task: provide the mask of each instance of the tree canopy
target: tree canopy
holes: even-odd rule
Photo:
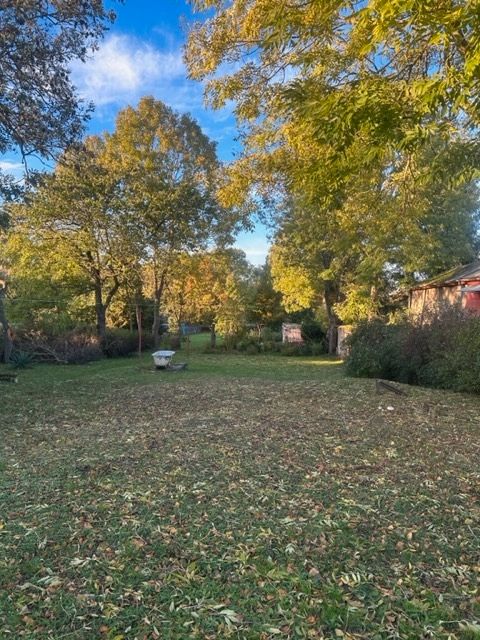
[[[199,125],[190,115],[177,113],[162,102],[145,96],[136,109],[129,107],[119,113],[114,133],[106,136],[106,158],[111,172],[116,175],[119,188],[115,204],[129,220],[142,252],[138,260],[147,260],[150,266],[153,286],[154,316],[153,336],[157,341],[160,322],[160,304],[170,269],[179,252],[198,250],[213,242],[222,244],[231,240],[231,235],[239,220],[234,209],[220,206],[217,194],[221,181],[222,168],[217,158],[215,145],[202,131]]]
[[[114,17],[113,12],[105,8],[102,0],[0,0],[0,155],[10,151],[19,152],[24,160],[31,155],[50,158],[55,156],[81,135],[84,122],[92,107],[80,103],[70,77],[69,64],[76,59],[84,60],[90,51],[96,47],[101,36]],[[0,175],[0,196],[3,190],[10,194],[12,185],[5,176]]]
[[[332,334],[340,315],[347,319],[375,312],[380,303],[378,293],[387,283],[391,287],[475,257],[478,222],[478,192],[473,178],[478,170],[478,88],[479,42],[475,35],[479,20],[477,3],[396,1],[294,0],[286,4],[268,0],[200,1],[192,3],[199,10],[209,10],[206,18],[191,30],[185,58],[192,78],[205,82],[206,98],[214,108],[233,100],[244,143],[244,155],[229,169],[230,184],[224,193],[234,200],[247,197],[264,198],[273,212],[275,243],[272,258],[273,283],[282,291],[286,306],[293,309],[322,300],[327,307]]]
[[[119,113],[115,132],[99,137],[89,137],[81,144],[72,145],[62,156],[54,172],[43,177],[38,187],[30,190],[25,203],[7,205],[12,223],[5,250],[17,295],[27,297],[43,285],[54,299],[43,305],[44,310],[61,307],[66,298],[77,298],[78,306],[89,304],[94,310],[98,336],[103,340],[106,334],[107,316],[120,297],[127,307],[142,305],[147,295],[153,312],[153,339],[157,343],[162,319],[161,305],[167,285],[171,293],[175,284],[169,280],[176,277],[178,282],[181,263],[192,265],[195,253],[230,243],[235,228],[241,221],[234,210],[220,206],[217,195],[223,169],[216,156],[215,144],[203,133],[192,116],[178,113],[154,98],[143,98],[137,108],[129,107]],[[54,291],[56,283],[64,285],[61,294]],[[36,293],[33,297],[44,299],[49,295]]]
[[[235,99],[238,118],[252,120],[267,112],[287,108],[299,113],[318,138],[340,147],[352,142],[355,135],[366,134],[378,140],[407,140],[436,122],[434,117],[448,119],[454,114],[461,115],[472,125],[478,125],[480,46],[477,35],[480,25],[478,2],[406,0],[294,0],[288,4],[267,0],[193,0],[192,4],[199,10],[210,10],[209,17],[192,30],[186,57],[191,75],[197,79],[208,80],[207,95],[215,107]]]

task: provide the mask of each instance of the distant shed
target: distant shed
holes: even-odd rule
[[[283,323],[282,326],[282,339],[283,343],[293,343],[300,344],[304,343],[301,331],[301,325],[292,323]]]
[[[409,308],[414,315],[420,315],[432,308],[448,305],[458,305],[480,316],[480,260],[468,265],[456,268],[442,274],[431,280],[421,283],[409,290]]]

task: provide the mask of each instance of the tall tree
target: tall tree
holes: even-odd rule
[[[103,160],[103,142],[98,138],[92,137],[79,147],[72,148],[64,154],[54,173],[45,177],[40,188],[32,193],[27,204],[12,206],[13,230],[8,241],[14,245],[19,237],[34,260],[50,261],[60,266],[72,264],[76,271],[80,270],[87,282],[87,290],[93,292],[98,336],[103,340],[105,336],[107,311],[117,293],[126,280],[136,256],[135,235],[129,225],[129,219],[121,215],[114,206],[118,184]]]
[[[46,158],[54,156],[79,136],[92,105],[81,106],[69,76],[69,64],[76,59],[85,60],[88,52],[94,49],[108,25],[114,18],[114,13],[105,9],[101,0],[0,0],[0,156],[11,151],[20,153],[25,164],[28,156],[34,155]],[[0,202],[17,199],[22,191],[22,185],[10,175],[0,170]],[[0,231],[8,226],[8,217],[4,207],[0,211]],[[6,322],[5,308],[2,301],[2,315]]]
[[[210,326],[211,346],[216,347],[217,331],[227,336],[235,333],[245,324],[247,300],[247,284],[250,273],[250,266],[247,262],[243,253],[236,250],[229,249],[202,252],[191,254],[185,253],[178,256],[169,278],[165,302],[165,311],[177,327],[183,321],[197,322]]]
[[[302,181],[287,201],[284,214],[280,221],[271,257],[274,285],[282,294],[287,309],[293,311],[324,304],[329,318],[330,351],[334,352],[336,327],[339,321],[352,322],[378,313],[383,303],[381,293],[401,284],[408,284],[421,275],[429,275],[474,258],[478,245],[479,191],[475,182],[453,182],[451,176],[462,169],[462,141],[453,142],[440,139],[416,153],[400,157],[396,154],[375,167],[370,166],[344,179],[333,200],[322,197],[322,182],[317,189],[301,189]]]
[[[421,265],[417,249],[423,245],[441,262],[440,254],[452,261],[470,253],[475,207],[467,190],[475,199],[475,187],[471,182],[462,193],[451,186],[459,176],[468,181],[478,168],[478,148],[475,126],[478,121],[478,67],[480,60],[478,39],[475,35],[479,22],[477,3],[459,3],[454,0],[436,3],[401,0],[331,0],[294,0],[288,4],[265,0],[201,0],[192,2],[200,10],[210,9],[205,20],[192,28],[185,58],[192,77],[206,82],[206,96],[215,108],[233,99],[243,135],[244,155],[230,170],[229,198],[244,197],[250,191],[280,200],[282,215],[277,218],[277,264],[313,275],[303,293],[322,298],[329,309],[332,349],[338,313],[345,313],[345,304],[359,294],[366,314],[375,309],[378,286],[390,261],[413,274]],[[439,138],[445,145],[461,149],[461,163],[449,162],[449,176],[441,165],[446,154],[438,147],[425,164],[420,156],[430,152]],[[467,206],[459,213],[446,204],[446,196]],[[446,228],[462,230],[448,234]]]
[[[114,133],[106,137],[106,155],[110,169],[116,173],[121,188],[116,205],[129,217],[141,240],[145,256],[152,268],[154,315],[152,334],[157,344],[161,319],[160,306],[170,269],[178,252],[197,250],[214,239],[228,239],[236,221],[231,211],[220,206],[217,197],[221,168],[216,156],[215,144],[204,134],[196,121],[189,114],[179,114],[163,103],[149,96],[141,100],[137,108],[128,107],[119,114]]]

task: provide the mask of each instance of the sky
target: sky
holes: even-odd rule
[[[105,36],[99,48],[86,64],[79,62],[73,65],[72,78],[82,99],[93,102],[96,107],[88,126],[88,133],[100,133],[113,130],[116,115],[124,106],[137,104],[143,95],[152,95],[179,111],[191,113],[200,124],[204,132],[217,143],[218,155],[222,161],[231,162],[240,150],[236,137],[236,125],[230,108],[215,111],[205,108],[203,101],[203,89],[201,84],[188,79],[182,56],[182,48],[185,41],[186,24],[194,18],[186,0],[125,0],[124,4],[109,2],[117,14],[117,19]],[[265,229],[258,224],[252,233],[241,233],[237,240],[237,246],[243,250],[253,264],[263,264],[268,248]]]

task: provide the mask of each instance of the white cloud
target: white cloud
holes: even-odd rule
[[[144,94],[155,93],[175,81],[185,77],[185,68],[183,63],[181,50],[161,51],[150,44],[129,36],[113,34],[106,38],[98,50],[86,63],[76,62],[72,67],[72,79],[83,99],[101,107],[112,105],[120,106],[136,100]]]
[[[167,104],[179,112],[189,112],[197,119],[205,132],[213,139],[219,143],[219,155],[231,161],[232,152],[238,148],[238,144],[233,139],[236,131],[232,114],[233,105],[229,104],[218,112],[205,109],[202,84],[189,79],[183,60],[182,44],[167,31],[160,28],[154,31],[161,37],[162,45],[158,46],[127,34],[109,34],[100,47],[86,63],[76,62],[71,66],[72,80],[80,96],[84,101],[93,103],[96,107],[90,131],[97,132],[103,128],[110,129],[119,110],[129,105],[135,106],[143,95],[151,95]]]
[[[14,173],[23,170],[23,164],[18,162],[6,160],[2,161],[0,159],[0,171],[2,171],[10,173]]]

